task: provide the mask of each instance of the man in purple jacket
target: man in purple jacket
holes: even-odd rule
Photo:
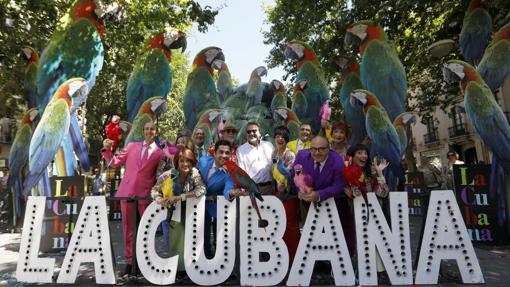
[[[303,167],[303,172],[312,176],[313,180],[313,191],[309,193],[298,192],[299,198],[307,202],[322,202],[332,197],[345,196],[343,190],[346,184],[343,174],[344,163],[342,158],[335,152],[330,150],[328,140],[322,136],[317,136],[313,138],[310,149],[307,149],[299,151],[294,162],[294,166],[300,163]],[[291,175],[294,176],[294,168]]]

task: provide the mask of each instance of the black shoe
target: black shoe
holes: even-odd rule
[[[123,273],[122,272],[120,276],[123,277],[127,277],[131,274],[132,270],[132,266],[131,264],[127,264]]]
[[[390,279],[385,271],[382,271],[377,273],[378,281],[378,285],[391,285]]]

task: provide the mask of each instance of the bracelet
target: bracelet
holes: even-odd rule
[[[185,201],[186,199],[186,194],[182,194],[180,195],[181,201]]]

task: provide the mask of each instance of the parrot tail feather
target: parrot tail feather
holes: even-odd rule
[[[75,114],[71,116],[69,133],[73,144],[74,151],[80,162],[81,166],[83,170],[88,172],[90,169],[90,162],[88,156],[87,150],[77,119]]]
[[[499,200],[498,207],[498,225],[503,226],[507,220],[506,208],[505,189],[505,172],[502,164],[497,157],[493,155],[491,167],[491,173],[490,186],[489,190],[490,190],[489,196],[492,198],[497,198],[498,202]]]
[[[256,212],[259,219],[259,223],[258,226],[260,227],[266,228],[268,224],[268,222],[262,219],[260,211],[257,203],[256,200],[255,196],[253,196],[250,192],[250,198],[252,207],[254,208]]]

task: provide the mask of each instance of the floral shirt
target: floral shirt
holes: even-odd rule
[[[277,152],[276,147],[272,155],[273,162],[283,161],[283,163],[285,167],[289,172],[290,173],[296,156],[295,155],[289,148],[286,148],[286,149],[280,157]],[[281,200],[285,200],[289,198],[293,198],[297,197],[297,195],[294,188],[292,188],[293,184],[294,183],[289,183],[290,185],[285,192],[278,192],[277,190],[276,194],[280,199]]]
[[[199,197],[205,194],[205,186],[198,170],[196,167],[193,167],[191,171],[186,178],[185,182],[182,186],[178,183],[179,173],[176,169],[172,169],[165,172],[159,176],[156,183],[153,187],[151,191],[151,196],[154,200],[155,198],[163,196],[163,192],[162,188],[163,184],[167,179],[174,178],[173,187],[173,194],[175,195],[186,194],[190,192],[194,193],[195,197]]]

